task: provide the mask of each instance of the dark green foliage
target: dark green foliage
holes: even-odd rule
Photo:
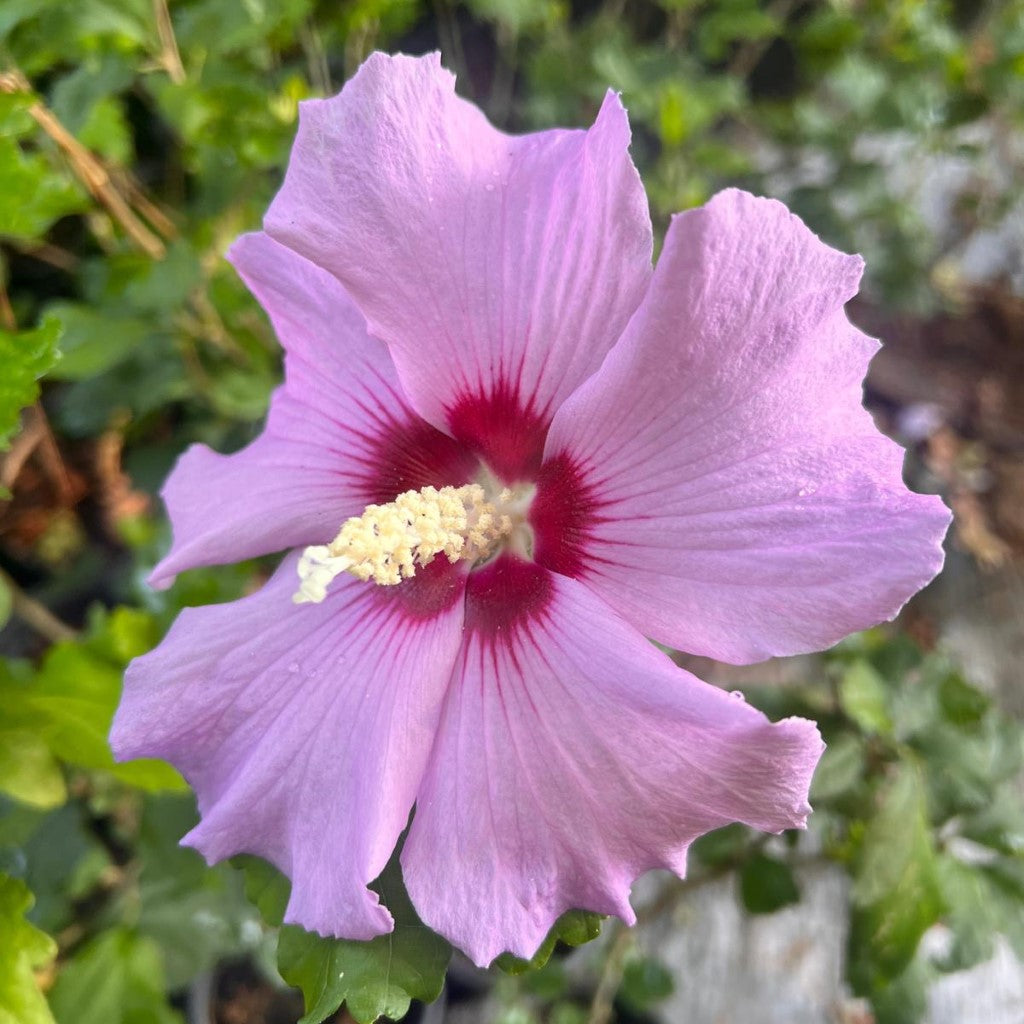
[[[394,931],[364,943],[326,938],[289,924],[280,928],[276,960],[283,979],[301,990],[307,1006],[303,1024],[318,1024],[332,1014],[343,1004],[359,1024],[369,1024],[383,1015],[396,1020],[404,1016],[413,998],[428,1002],[437,998],[443,985],[452,947],[420,922],[403,886],[397,854],[373,887],[394,919]],[[273,867],[253,857],[236,858],[236,865],[244,871],[246,893],[269,922],[281,927],[290,885]]]
[[[616,998],[629,1009],[636,1013],[643,1013],[672,994],[675,986],[671,972],[659,961],[651,957],[640,957],[628,961],[624,968],[622,982]]]
[[[786,863],[763,854],[756,854],[744,863],[739,876],[741,898],[744,906],[750,913],[771,913],[799,900],[799,891],[791,869]]]

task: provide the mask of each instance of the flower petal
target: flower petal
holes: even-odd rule
[[[687,845],[697,836],[736,819],[772,832],[805,824],[808,785],[823,746],[813,723],[791,718],[774,725],[749,705],[679,669],[580,582],[530,566],[536,574],[529,610],[512,628],[495,626],[487,595],[501,584],[471,576],[467,596],[467,636],[401,859],[408,891],[422,919],[484,966],[504,950],[530,958],[560,913],[572,907],[619,915],[632,923],[629,895],[633,879],[650,868],[666,867],[683,874]],[[474,607],[482,595],[483,614]]]
[[[162,491],[174,529],[174,546],[150,577],[154,585],[168,585],[179,571],[200,565],[219,564],[293,547],[327,542],[346,518],[360,513],[368,503],[390,501],[401,491],[428,485],[459,485],[471,478],[477,463],[451,440],[415,415],[407,405],[386,347],[367,335],[365,322],[336,279],[261,232],[240,237],[228,255],[268,314],[286,351],[286,383],[273,395],[266,430],[244,450],[226,457],[196,444],[182,456]]]
[[[877,344],[849,325],[841,307],[856,291],[862,261],[828,248],[781,204],[730,190],[673,221],[648,296],[605,365],[560,409],[547,440],[547,470],[537,499],[540,561],[584,580],[647,635],[677,648],[731,662],[745,662],[827,647],[852,631],[893,616],[907,599],[938,572],[949,514],[938,498],[910,493],[901,480],[902,449],[879,434],[862,404],[862,380]],[[545,538],[568,537],[560,547]]]
[[[476,408],[467,413],[460,407],[481,400],[514,400],[545,427],[557,405],[597,368],[641,299],[650,276],[651,228],[642,186],[628,154],[630,134],[626,114],[616,95],[609,93],[590,131],[549,131],[514,138],[493,129],[477,108],[454,95],[454,76],[440,67],[438,54],[417,58],[373,54],[337,98],[302,103],[299,130],[285,182],[266,217],[266,231],[337,276],[366,315],[372,333],[388,342],[412,405],[431,423],[475,443]]]
[[[362,940],[391,930],[391,918],[366,886],[382,871],[407,820],[433,739],[461,636],[464,578],[441,563],[406,583],[402,595],[348,578],[336,582],[323,604],[294,606],[290,599],[296,587],[296,557],[291,556],[261,591],[236,603],[184,610],[161,645],[128,667],[124,695],[112,728],[111,743],[118,759],[146,756],[165,758],[177,766],[195,788],[202,821],[185,839],[211,862],[245,851],[272,861],[293,880],[287,920],[324,934]]]

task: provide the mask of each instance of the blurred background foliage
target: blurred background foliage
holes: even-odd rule
[[[151,592],[142,581],[169,539],[156,492],[178,453],[195,440],[229,452],[254,437],[280,373],[280,353],[263,315],[222,257],[231,239],[256,226],[281,179],[302,98],[334,93],[372,49],[441,50],[462,91],[509,131],[590,123],[607,86],[622,91],[658,233],[672,215],[731,183],[784,199],[832,244],[867,257],[865,320],[880,331],[915,323],[927,344],[893,381],[878,377],[870,391],[884,421],[914,448],[911,474],[921,487],[943,490],[956,511],[964,558],[989,565],[1011,563],[1020,551],[1021,522],[1002,515],[991,483],[1024,449],[1010,389],[993,415],[950,391],[948,375],[1007,380],[1016,364],[999,345],[1019,331],[1024,260],[1024,3],[965,0],[465,0],[3,0],[0,20],[0,638],[0,1024],[237,1024],[295,1021],[304,1010],[281,976],[304,992],[308,1022],[340,1013],[364,1022],[438,996],[451,950],[417,923],[394,876],[381,878],[385,901],[408,922],[399,937],[368,944],[326,942],[279,925],[284,881],[256,861],[210,868],[176,843],[195,816],[188,788],[170,767],[154,762],[114,765],[105,739],[127,661],[154,645],[182,606],[234,599],[266,576],[265,563],[186,573],[169,592]],[[1002,940],[1024,957],[1024,850],[1019,703],[978,687],[970,661],[929,652],[943,628],[932,608],[894,628],[855,637],[777,686],[746,678],[748,699],[776,715],[798,713],[819,719],[830,745],[815,782],[811,832],[772,840],[733,827],[700,842],[688,883],[666,883],[639,909],[643,923],[667,920],[692,889],[726,878],[750,916],[800,908],[803,871],[824,862],[847,875],[845,989],[857,1018],[824,1006],[819,1020],[921,1021],[934,980],[987,960]],[[445,999],[421,1019],[573,1024],[654,1020],[685,977],[614,924],[595,945],[565,956],[600,930],[592,915],[567,915],[538,959],[480,975],[456,957]],[[993,325],[983,368],[931,371],[929,331],[944,337],[971,312]]]

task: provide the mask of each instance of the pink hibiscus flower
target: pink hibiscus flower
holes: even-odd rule
[[[703,833],[736,820],[771,833],[805,824],[810,776],[823,748],[814,723],[793,718],[774,724],[748,705],[682,670],[647,640],[737,664],[817,649],[890,616],[940,568],[948,513],[937,498],[911,494],[901,482],[901,449],[878,433],[861,404],[861,381],[876,344],[848,323],[842,305],[855,293],[863,263],[826,246],[780,204],[731,190],[673,220],[655,271],[646,196],[630,159],[627,114],[610,92],[592,129],[505,136],[461,98],[437,59],[375,55],[335,99],[305,102],[288,173],[261,232],[241,237],[229,256],[270,317],[286,351],[286,374],[261,437],[232,457],[194,446],[181,459],[164,488],[176,540],[152,578],[163,585],[184,569],[294,548],[262,591],[232,604],[184,610],[161,646],[132,664],[111,739],[118,757],[161,756],[179,767],[196,789],[202,821],[184,840],[213,861],[244,851],[266,857],[293,880],[287,919],[323,934],[362,940],[391,930],[391,917],[367,885],[382,871],[416,807],[401,857],[406,886],[422,919],[483,965],[505,950],[530,957],[563,910],[580,907],[632,920],[630,885],[641,872],[661,866],[682,874],[688,845]]]

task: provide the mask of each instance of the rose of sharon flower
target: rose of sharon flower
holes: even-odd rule
[[[682,874],[691,841],[734,820],[771,832],[805,825],[809,779],[824,746],[813,723],[793,718],[774,724],[744,702],[686,673],[645,639],[736,664],[819,649],[891,615],[940,568],[948,513],[937,498],[910,493],[901,482],[901,449],[877,432],[861,404],[861,381],[876,344],[848,323],[842,306],[856,291],[863,262],[827,247],[779,203],[731,190],[674,219],[655,271],[646,196],[630,159],[627,114],[611,92],[591,129],[508,136],[492,128],[478,109],[458,97],[438,58],[373,55],[335,99],[305,102],[287,176],[260,232],[241,237],[228,255],[272,320],[286,352],[285,385],[274,394],[265,433],[232,457],[195,445],[181,459],[164,488],[175,544],[151,577],[160,586],[183,570],[293,548],[264,589],[232,604],[184,610],[160,647],[132,663],[111,739],[118,757],[159,756],[176,764],[196,789],[202,822],[184,839],[212,862],[245,851],[271,860],[293,881],[286,919],[322,934],[364,940],[392,929],[391,917],[367,886],[383,869],[415,809],[400,858],[407,889],[422,919],[483,965],[505,950],[529,958],[562,911],[579,907],[632,920],[630,883],[659,866]]]

